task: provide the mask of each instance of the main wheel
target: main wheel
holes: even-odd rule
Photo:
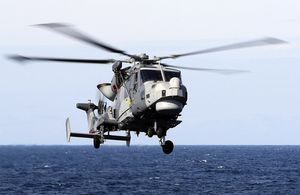
[[[165,130],[162,128],[158,128],[156,132],[158,137],[158,138],[162,138],[165,134]]]
[[[165,145],[162,146],[162,149],[165,154],[169,154],[173,151],[174,145],[172,141],[168,140],[166,142],[165,140]]]
[[[95,150],[96,148],[97,150],[100,146],[100,138],[97,136],[95,136],[93,140]]]
[[[154,128],[153,127],[149,127],[147,133],[149,138],[151,138],[154,134]]]

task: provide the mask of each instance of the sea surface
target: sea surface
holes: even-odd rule
[[[0,146],[0,194],[294,194],[300,194],[300,146],[179,146],[175,145],[174,152],[166,156],[159,146],[129,146],[102,146],[97,150],[90,146],[20,146]]]

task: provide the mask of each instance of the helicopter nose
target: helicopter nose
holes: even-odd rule
[[[157,102],[156,105],[156,110],[159,114],[170,115],[176,115],[180,113],[182,111],[183,107],[182,103],[176,100],[162,100],[164,101]]]

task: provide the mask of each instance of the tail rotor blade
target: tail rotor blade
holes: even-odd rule
[[[98,115],[102,115],[106,110],[106,106],[107,106],[106,100],[103,94],[98,90],[97,89],[96,96],[96,101],[98,104]]]

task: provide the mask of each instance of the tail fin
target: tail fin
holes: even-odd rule
[[[66,137],[68,142],[70,142],[71,132],[70,124],[69,119],[68,117],[66,120]]]

